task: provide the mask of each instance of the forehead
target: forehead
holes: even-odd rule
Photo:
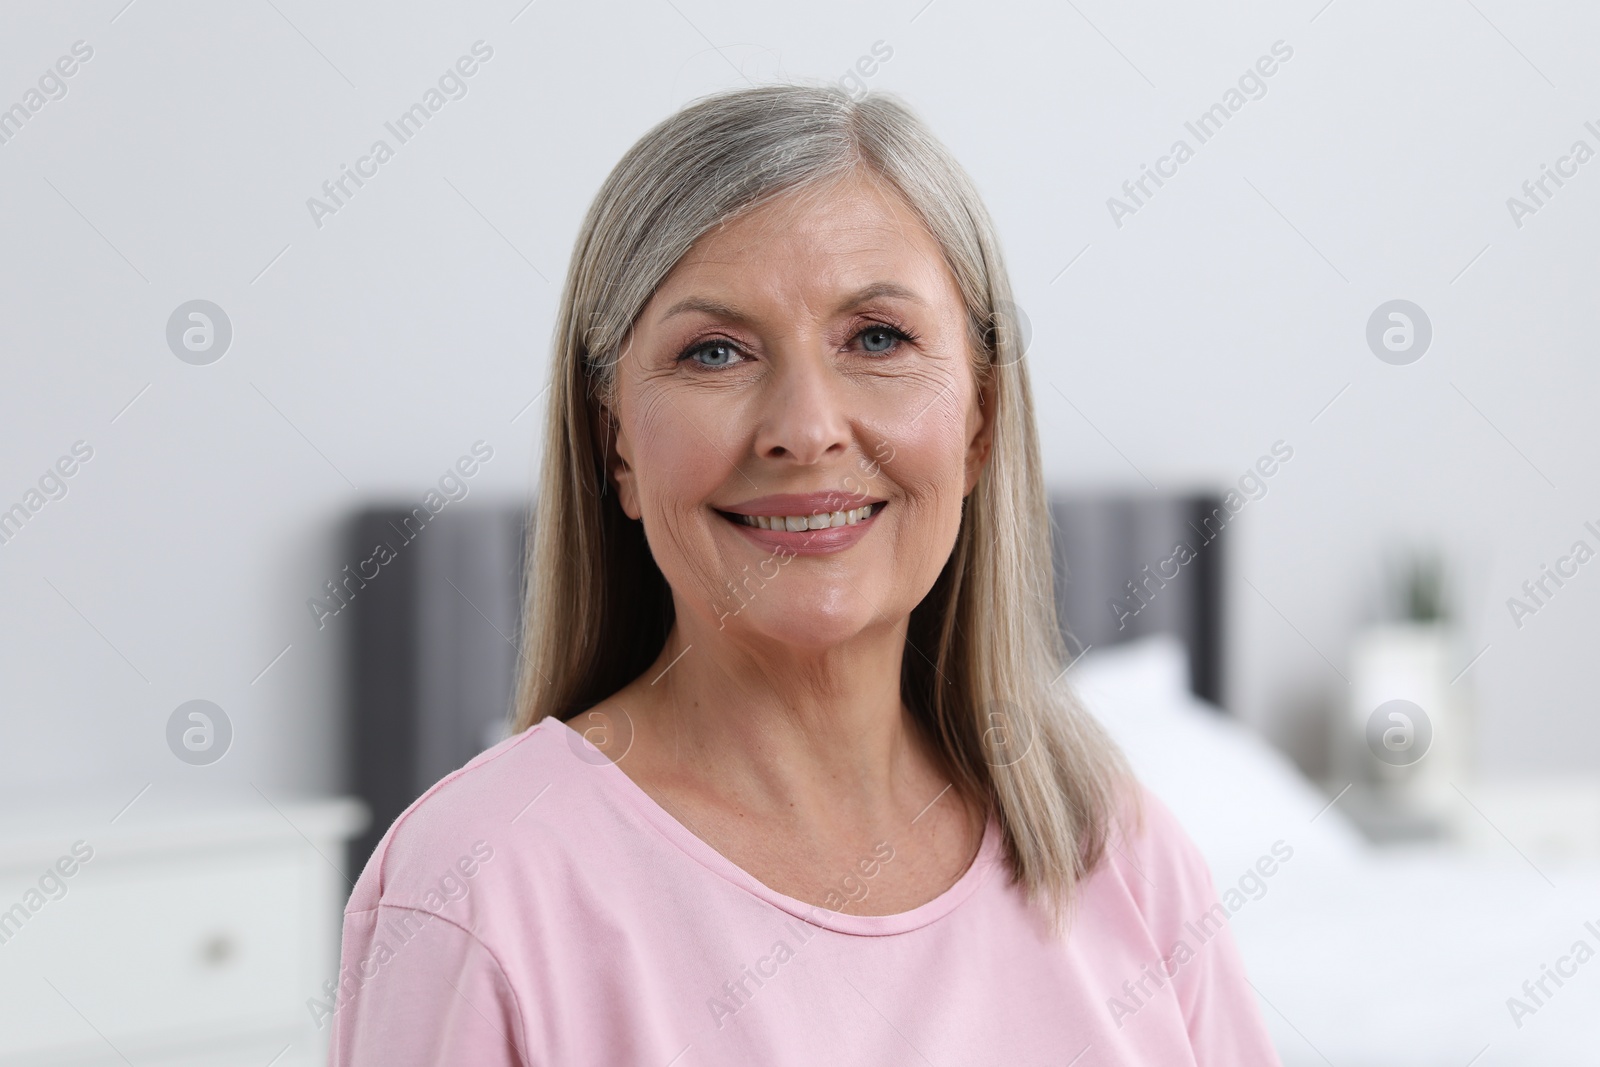
[[[857,290],[888,281],[912,290],[924,303],[960,305],[959,291],[939,245],[917,213],[891,185],[871,175],[858,172],[842,178],[788,192],[703,234],[668,276],[652,300],[650,311],[658,312],[686,294],[710,295],[702,290],[713,289],[721,296],[742,295],[752,301],[767,297],[787,299]]]

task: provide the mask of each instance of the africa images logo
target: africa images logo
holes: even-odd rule
[[[230,748],[233,735],[231,721],[223,709],[211,701],[196,699],[181,704],[169,716],[166,727],[166,738],[169,749],[179,760],[192,766],[205,766],[219,761]]]

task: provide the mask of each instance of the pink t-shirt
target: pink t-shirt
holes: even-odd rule
[[[1083,886],[1067,936],[1053,939],[1007,874],[997,824],[991,820],[975,862],[948,891],[912,911],[876,917],[846,913],[896,853],[886,840],[838,878],[837,908],[819,908],[771,890],[693,835],[571,727],[551,718],[485,752],[429,790],[394,823],[367,865],[347,906],[330,1062],[343,1067],[436,1064],[521,1067],[877,1064],[1132,1065],[1242,1067],[1278,1064],[1203,859],[1168,810],[1146,791],[1143,835],[1114,849]]]

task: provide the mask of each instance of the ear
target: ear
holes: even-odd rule
[[[995,407],[994,377],[991,372],[975,391],[974,402],[967,421],[968,443],[966,453],[964,494],[970,494],[991,454]]]
[[[606,401],[601,401],[597,408],[598,427],[605,449],[607,478],[616,484],[619,504],[630,519],[639,520],[642,514],[633,464],[633,449],[625,428]]]

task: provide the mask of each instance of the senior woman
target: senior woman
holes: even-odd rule
[[[781,85],[712,96],[667,119],[626,153],[583,221],[561,302],[530,571],[516,733],[433,787],[393,824],[364,871],[347,908],[332,1061],[347,1065],[1045,1064],[1254,1065],[1276,1063],[1203,860],[1167,810],[1132,779],[1114,746],[1059,681],[1066,659],[1054,618],[1048,523],[1026,368],[1006,314],[1011,294],[992,224],[968,177],[919,121],[889,97]]]

